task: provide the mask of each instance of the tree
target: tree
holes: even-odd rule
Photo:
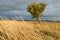
[[[27,11],[30,12],[34,19],[35,17],[39,23],[40,24],[41,24],[40,21],[40,17],[42,16],[45,9],[47,5],[46,3],[40,2],[41,3],[36,4],[38,3],[35,3],[28,5]]]

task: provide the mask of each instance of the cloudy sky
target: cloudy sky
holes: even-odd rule
[[[40,2],[46,2],[47,4],[47,6],[44,12],[43,16],[49,17],[47,16],[56,17],[57,17],[59,20],[60,17],[60,0],[0,0],[0,16],[3,15],[21,15],[22,13],[26,15],[25,13],[27,13],[27,16],[29,14],[30,15],[26,10],[27,7],[30,3],[35,2],[39,3]],[[59,18],[58,18],[58,17],[59,17]]]

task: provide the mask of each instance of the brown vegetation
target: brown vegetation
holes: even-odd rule
[[[38,25],[40,24],[34,21],[9,21],[5,20],[7,21],[4,20],[2,21],[0,21],[0,40],[60,40],[60,23],[56,22],[48,22],[44,21],[43,23],[41,20],[41,25]]]

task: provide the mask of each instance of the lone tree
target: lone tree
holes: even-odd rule
[[[40,2],[41,3],[36,4],[38,3],[35,3],[28,5],[27,11],[30,12],[34,19],[35,17],[36,19],[37,20],[39,24],[41,24],[40,21],[40,17],[42,16],[45,9],[47,5],[46,3]]]

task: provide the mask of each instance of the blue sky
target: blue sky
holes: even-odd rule
[[[27,12],[27,15],[31,15],[26,11],[26,9],[28,5],[29,4],[33,2],[38,2],[36,3],[42,2],[42,1],[47,3],[47,6],[43,14],[43,16],[48,16],[46,17],[50,16],[53,17],[57,17],[56,20],[58,18],[59,20],[60,16],[60,0],[0,0],[0,16],[3,15],[23,15],[24,13],[25,16]],[[23,14],[22,14],[22,13],[23,13]]]

